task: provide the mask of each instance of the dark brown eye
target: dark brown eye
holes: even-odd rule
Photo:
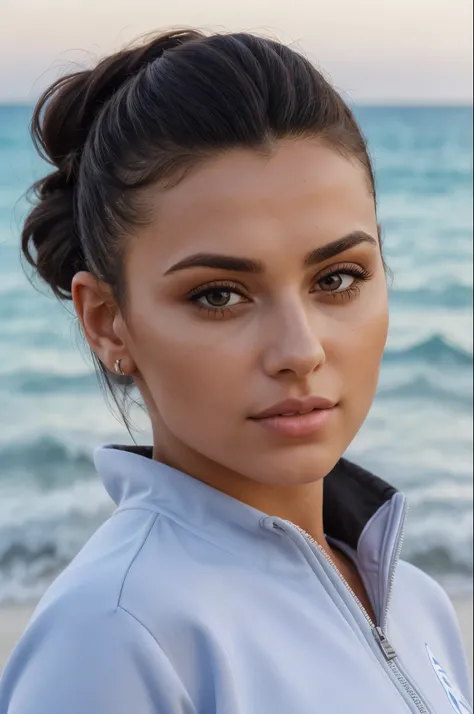
[[[237,291],[223,286],[223,287],[216,286],[204,289],[193,298],[192,301],[208,309],[226,309],[234,306],[242,302],[245,302],[245,298]]]
[[[360,284],[371,279],[372,273],[366,269],[359,266],[340,266],[338,269],[334,266],[333,272],[329,272],[325,275],[316,279],[312,292],[325,292],[335,297],[339,296],[348,298],[354,296],[359,290]]]
[[[343,284],[343,279],[341,274],[332,274],[326,276],[319,281],[319,285],[321,290],[330,292],[339,290]]]
[[[207,293],[203,297],[210,306],[218,308],[219,307],[226,307],[229,303],[230,300],[233,293],[227,290],[213,289]]]

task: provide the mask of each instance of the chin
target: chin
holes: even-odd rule
[[[316,482],[324,478],[334,467],[341,457],[343,451],[335,450],[334,447],[330,449],[320,444],[316,445],[312,444],[311,446],[298,447],[285,450],[286,453],[279,450],[272,455],[260,456],[260,463],[263,468],[258,479],[261,483],[265,483],[277,486],[291,486],[302,485]]]

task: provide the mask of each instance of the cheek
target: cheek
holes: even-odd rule
[[[346,387],[352,394],[356,391],[360,393],[367,392],[367,397],[371,400],[374,396],[378,381],[379,370],[386,343],[389,323],[387,298],[379,294],[370,304],[351,325],[346,334],[345,345],[340,345],[341,349],[339,357],[344,366]]]
[[[331,307],[327,314],[326,330],[326,355],[328,367],[332,366],[337,373],[342,392],[346,394],[357,395],[363,399],[365,391],[368,398],[373,398],[377,384],[380,365],[387,339],[389,319],[387,286],[382,265],[371,280],[362,287],[359,296],[349,304]]]
[[[239,387],[248,377],[250,355],[240,348],[236,350],[235,339],[226,339],[220,326],[206,324],[196,320],[185,325],[174,319],[167,319],[163,318],[138,324],[134,331],[137,364],[158,413],[172,427],[192,419],[195,429],[198,422],[209,424],[238,403]]]

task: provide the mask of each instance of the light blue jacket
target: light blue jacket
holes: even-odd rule
[[[357,563],[378,621],[372,624],[323,552],[292,524],[249,507],[187,475],[150,459],[151,451],[104,446],[95,453],[96,466],[117,508],[45,594],[28,628],[9,661],[0,682],[0,714],[421,714],[470,713],[470,681],[457,620],[448,596],[429,576],[399,558],[406,507],[406,497],[374,476],[342,459],[325,480],[325,534]]]

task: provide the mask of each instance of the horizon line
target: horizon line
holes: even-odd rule
[[[347,102],[350,106],[373,108],[383,107],[406,108],[474,108],[474,102],[472,99],[466,100],[448,100],[434,99],[422,100],[400,99],[377,99],[373,98]],[[2,99],[0,96],[0,107],[28,107],[33,108],[39,99],[32,100],[26,99]]]

